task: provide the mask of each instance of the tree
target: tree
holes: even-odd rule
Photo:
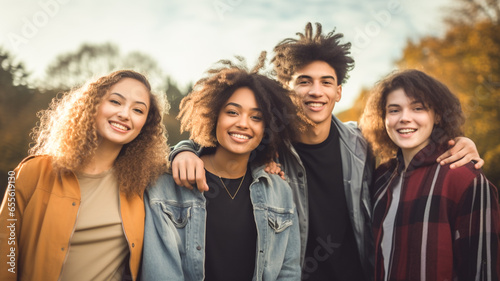
[[[19,152],[20,143],[26,143],[22,141],[19,142],[20,121],[17,118],[21,109],[33,98],[33,90],[29,88],[27,80],[29,75],[26,71],[22,63],[17,63],[8,52],[0,48],[0,83],[2,86],[0,89],[0,129],[3,133],[0,139],[0,149],[2,152],[3,161],[7,161],[10,165],[12,158],[16,159]],[[5,164],[0,165],[0,170],[8,169]]]
[[[178,87],[176,83],[171,80],[168,76],[166,80],[167,88],[166,93],[170,106],[170,110],[168,115],[166,116],[165,123],[168,133],[168,143],[174,145],[178,142],[189,138],[189,134],[185,132],[181,134],[180,131],[180,121],[175,118],[179,113],[179,107],[181,99],[188,93],[182,93]],[[189,86],[188,89],[192,89]]]
[[[464,129],[465,135],[473,139],[476,144],[481,156],[485,161],[484,169],[487,176],[496,186],[500,186],[500,111],[500,0],[459,0],[451,10],[452,14],[446,19],[447,31],[443,37],[426,36],[414,41],[408,41],[403,51],[403,55],[397,62],[397,66],[402,69],[413,68],[419,69],[436,78],[445,84],[459,97],[467,119]],[[360,106],[364,106],[364,95],[368,94],[364,89],[352,109],[337,114],[343,120],[357,120],[362,113]]]
[[[81,85],[90,79],[97,76],[104,75],[116,70],[123,69],[131,69],[146,75],[155,89],[159,89],[165,86],[161,84],[164,80],[164,76],[161,69],[153,58],[146,54],[136,51],[121,56],[119,48],[112,43],[94,44],[85,43],[80,46],[78,50],[59,55],[48,67],[46,72],[45,87],[51,89],[61,89],[66,90]]]
[[[457,6],[452,7],[450,15],[445,20],[449,23],[453,25],[460,24],[465,24],[472,25],[478,22],[483,21],[488,21],[498,25],[500,22],[500,4],[499,0],[459,0]]]
[[[35,89],[31,88],[28,82],[29,74],[25,69],[23,63],[16,62],[12,55],[0,47],[0,86],[0,150],[2,158],[0,160],[0,175],[2,175],[0,183],[0,190],[2,195],[7,184],[7,172],[13,170],[22,159],[27,156],[28,145],[30,141],[29,133],[36,123],[36,113],[44,103],[43,99],[51,96],[42,95]],[[49,104],[47,100],[45,106]]]
[[[486,162],[484,169],[488,177],[495,185],[500,186],[500,132],[500,23],[499,19],[500,11],[499,1],[482,1],[462,0],[463,4],[457,8],[465,16],[447,21],[449,26],[444,37],[424,37],[415,42],[408,42],[401,59],[397,64],[402,68],[419,68],[446,84],[460,99],[467,119],[465,127],[465,135],[471,137],[475,142],[481,155]]]
[[[359,119],[363,113],[370,91],[370,89],[364,88],[363,88],[360,93],[358,97],[356,99],[353,106],[349,109],[336,114],[336,117],[343,122],[352,121],[359,121]]]
[[[29,74],[22,63],[15,62],[14,58],[6,51],[0,47],[0,85],[3,85],[0,89],[0,103],[3,109],[0,113],[1,114],[11,113],[14,105],[14,107],[19,104],[24,102],[31,97],[32,91],[28,85],[28,80]],[[0,120],[0,129],[2,125]],[[5,120],[3,117],[1,120]]]

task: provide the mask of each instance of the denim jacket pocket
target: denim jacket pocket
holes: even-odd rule
[[[167,217],[172,221],[176,228],[183,228],[187,225],[191,212],[191,206],[178,206],[167,204],[163,202],[160,203],[162,210]]]
[[[284,230],[293,224],[293,213],[292,211],[282,210],[272,209],[268,209],[268,223],[271,228],[277,233],[283,232]]]

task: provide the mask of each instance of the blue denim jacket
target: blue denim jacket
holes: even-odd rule
[[[204,280],[204,272],[206,215],[206,199],[199,191],[177,186],[170,174],[164,174],[145,193],[145,203],[146,215],[142,275],[142,280]],[[276,175],[270,175],[263,171],[264,166],[252,170],[253,181],[250,186],[250,193],[257,230],[256,260],[253,280],[300,280],[301,273],[300,260],[300,238],[298,218],[291,189],[288,184]]]
[[[332,114],[332,126],[336,126],[339,132],[344,188],[351,222],[364,272],[367,280],[373,280],[374,272],[374,241],[371,228],[371,205],[369,188],[375,163],[367,142],[363,137],[356,123],[352,122],[343,123]],[[299,156],[291,144],[287,147],[280,147],[279,158],[288,182],[294,194],[299,219],[302,247],[301,262],[304,263],[309,223],[309,211],[307,177],[304,166]],[[170,162],[181,151],[190,151],[199,154],[203,148],[189,140],[180,142],[169,154]],[[313,267],[317,260],[309,260],[309,265]]]

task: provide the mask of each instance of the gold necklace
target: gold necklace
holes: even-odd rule
[[[233,201],[239,191],[242,184],[246,175],[246,173],[245,173],[234,195],[231,195],[228,189],[224,183],[222,179],[219,175],[217,175],[226,191]],[[214,157],[214,155],[212,155],[209,159],[212,166],[216,173],[219,174],[219,173],[215,167],[212,161],[212,157]]]

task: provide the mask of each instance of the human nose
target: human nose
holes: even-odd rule
[[[245,115],[241,115],[237,122],[237,127],[242,128],[247,128],[248,126],[248,119],[249,117]]]
[[[120,119],[128,120],[129,118],[129,108],[126,106],[122,106],[118,112],[117,115]]]
[[[400,122],[403,123],[407,123],[411,121],[411,113],[407,110],[403,110],[401,111]]]
[[[322,90],[321,86],[319,82],[313,82],[309,90],[308,94],[310,95],[317,96],[322,94]]]

